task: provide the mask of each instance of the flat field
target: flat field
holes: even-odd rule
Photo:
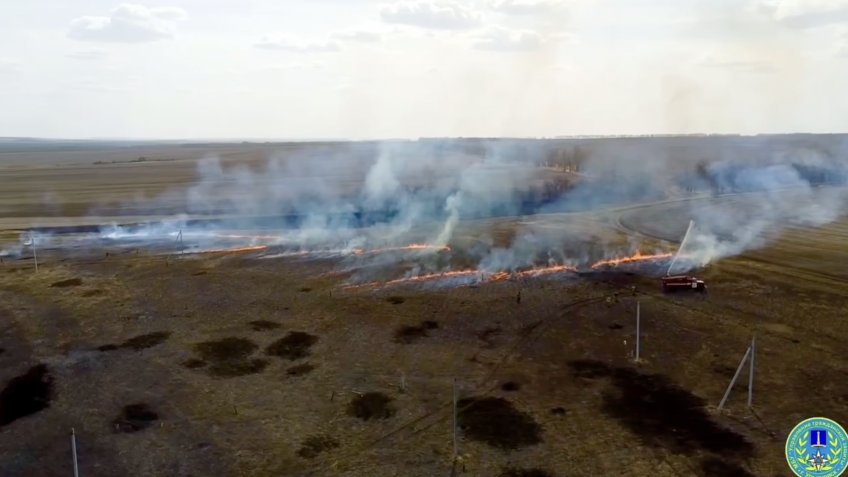
[[[657,280],[623,268],[538,279],[485,283],[476,287],[409,286],[367,290],[345,289],[334,260],[260,259],[250,253],[167,256],[148,250],[91,250],[71,256],[59,249],[40,252],[38,273],[30,256],[0,262],[0,475],[68,475],[71,471],[70,428],[76,429],[81,475],[429,476],[438,475],[509,476],[789,476],[783,442],[795,424],[808,417],[825,416],[848,425],[848,392],[846,247],[848,220],[819,228],[793,228],[754,252],[713,263],[698,274],[710,285],[708,294],[662,294]],[[196,151],[182,159],[116,164],[9,163],[0,173],[0,203],[18,219],[43,216],[39,197],[13,202],[21,190],[54,190],[79,199],[56,219],[78,220],[92,204],[162,190],[190,180]],[[644,241],[658,248],[678,239],[688,220],[673,201],[596,213],[507,218],[461,224],[454,240],[472,240],[474,228],[484,225],[506,240],[518,222],[531,221],[585,231],[586,240]],[[715,409],[753,336],[757,336],[753,410],[747,407],[748,370],[744,369],[722,413]],[[636,304],[641,310],[641,363],[633,362]],[[458,462],[453,462],[453,395],[458,398]],[[131,157],[169,158],[177,153],[167,149],[156,154],[133,151]]]

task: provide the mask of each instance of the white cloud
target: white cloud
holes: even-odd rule
[[[721,69],[741,73],[770,74],[776,72],[777,68],[773,63],[764,60],[752,59],[741,59],[717,58],[711,55],[707,55],[697,63],[703,67]]]
[[[471,43],[474,48],[482,50],[499,51],[530,51],[538,49],[543,46],[546,40],[541,34],[531,30],[513,30],[502,27],[493,25],[485,28],[481,31],[471,35]]]
[[[841,33],[841,34],[836,43],[835,52],[836,50],[836,56],[844,57],[848,58],[848,28]]]
[[[541,14],[548,13],[565,5],[562,0],[493,0],[491,3],[491,8],[499,12],[513,15],[534,14]]]
[[[80,50],[68,54],[69,57],[74,59],[88,61],[94,61],[102,59],[107,57],[107,53],[102,50]]]
[[[310,61],[306,62],[295,62],[283,64],[276,64],[267,66],[265,69],[271,71],[296,71],[319,70],[326,69],[326,63],[318,61]]]
[[[333,40],[307,40],[299,39],[289,36],[264,36],[259,41],[254,44],[254,46],[261,49],[301,53],[327,53],[340,51],[342,47],[340,42]]]
[[[7,74],[17,72],[20,66],[19,62],[6,58],[0,58],[0,74]]]
[[[355,30],[346,30],[333,33],[331,36],[335,39],[346,41],[369,43],[381,42],[383,38],[383,34],[373,31],[362,29]]]
[[[405,24],[424,28],[452,30],[472,28],[480,24],[481,18],[479,13],[455,1],[445,0],[407,0],[385,5],[380,10],[381,18],[389,23]]]
[[[72,20],[68,33],[69,37],[77,40],[124,43],[140,43],[173,38],[175,31],[175,23],[188,17],[185,11],[176,7],[149,7],[133,4],[122,4],[110,11],[109,16],[84,16]]]
[[[844,22],[848,21],[848,0],[760,0],[758,5],[761,11],[765,12],[775,20],[790,26],[805,28]]]

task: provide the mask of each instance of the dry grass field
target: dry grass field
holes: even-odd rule
[[[70,255],[59,249],[40,252],[37,274],[31,256],[0,262],[0,475],[68,475],[71,471],[69,429],[77,431],[81,475],[207,476],[218,475],[285,476],[790,476],[783,452],[784,440],[796,422],[818,415],[848,424],[848,392],[846,247],[848,220],[816,229],[794,228],[759,250],[711,264],[699,274],[709,284],[709,294],[662,294],[657,279],[628,272],[628,268],[453,288],[413,286],[346,291],[333,260],[259,259],[249,253],[167,256],[148,251],[88,250]],[[195,151],[182,156],[168,151],[146,155],[174,160],[94,165],[77,158],[37,166],[9,165],[0,171],[0,215],[20,219],[47,216],[33,190],[54,191],[69,205],[55,216],[80,215],[94,203],[164,190],[190,179]],[[472,241],[475,227],[487,227],[496,240],[508,241],[518,221],[536,221],[542,230],[578,229],[585,240],[625,244],[638,239],[657,249],[678,238],[687,221],[671,202],[602,213],[491,219],[460,225],[454,241]],[[715,409],[753,335],[757,341],[753,410],[746,407],[747,369],[734,389],[724,412]],[[636,301],[641,304],[642,362],[632,362]],[[453,462],[452,389],[457,388],[460,462]],[[22,219],[6,223],[18,229]]]

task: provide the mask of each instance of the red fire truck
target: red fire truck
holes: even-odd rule
[[[706,292],[706,286],[704,281],[692,276],[678,275],[676,276],[666,276],[662,278],[662,288],[664,292],[673,292],[683,290],[694,290],[700,292]]]

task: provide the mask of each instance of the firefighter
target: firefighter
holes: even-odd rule
[[[516,303],[519,304],[521,303],[521,289],[519,289],[516,296]]]

